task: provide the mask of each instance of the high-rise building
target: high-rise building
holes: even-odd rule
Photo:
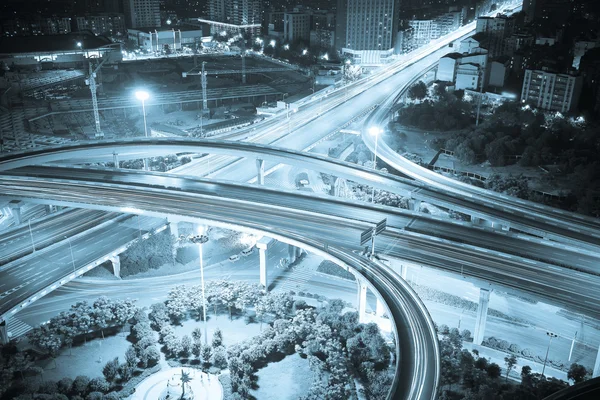
[[[310,28],[311,16],[309,13],[301,12],[286,12],[284,15],[284,40],[291,42],[298,40],[303,40],[307,42],[310,40]]]
[[[126,24],[128,28],[161,27],[159,0],[124,0],[124,12],[126,19]]]
[[[557,111],[565,113],[576,109],[581,92],[582,84],[581,76],[551,72],[546,69],[538,70],[526,69],[522,88],[521,101],[539,108],[551,111]]]
[[[476,32],[485,34],[488,38],[488,48],[491,57],[496,57],[505,54],[506,51],[505,46],[505,39],[512,35],[515,29],[515,19],[512,17],[504,15],[498,15],[495,17],[478,17],[476,24]]]
[[[399,19],[399,0],[338,0],[337,4],[336,33],[336,42],[341,51],[354,59],[357,63],[366,64],[383,64],[392,55],[398,29]]]
[[[211,32],[214,33],[225,30],[234,33],[249,32],[252,36],[260,33],[262,17],[261,0],[209,0],[209,20],[202,20],[211,26]]]

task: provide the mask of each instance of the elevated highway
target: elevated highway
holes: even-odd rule
[[[600,300],[600,275],[593,275],[598,256],[594,254],[581,255],[586,272],[574,271],[549,262],[536,261],[535,256],[546,260],[555,257],[568,263],[578,254],[576,248],[553,247],[545,241],[525,241],[514,235],[499,235],[492,230],[476,229],[464,224],[434,219],[425,215],[392,208],[297,192],[278,191],[258,186],[197,179],[165,174],[151,174],[118,170],[87,170],[75,168],[53,168],[46,171],[41,167],[7,172],[0,179],[0,186],[5,193],[18,198],[33,199],[76,207],[132,212],[138,209],[136,204],[142,197],[150,208],[151,199],[160,200],[161,212],[153,205],[153,211],[174,214],[168,207],[179,203],[204,205],[204,219],[219,221],[235,225],[237,220],[251,222],[267,227],[279,226],[291,231],[296,230],[331,245],[360,251],[359,240],[360,233],[382,218],[387,216],[389,228],[378,241],[379,252],[389,256],[451,271],[473,279],[532,293],[553,303],[589,314],[597,311],[597,305]],[[490,245],[493,249],[483,247],[482,243]],[[523,250],[525,244],[532,250]],[[332,226],[341,228],[332,231]]]

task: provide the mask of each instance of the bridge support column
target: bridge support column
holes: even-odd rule
[[[508,225],[503,224],[498,222],[492,222],[492,226],[493,228],[502,230],[506,231],[510,230],[510,226]]]
[[[376,315],[379,317],[383,317],[385,313],[385,310],[384,305],[381,299],[378,296],[376,303]]]
[[[481,223],[481,219],[478,217],[471,216],[471,223],[474,225],[480,225]]]
[[[363,324],[366,320],[366,313],[367,287],[366,282],[362,279],[357,279],[358,288],[358,292],[357,301],[358,307],[357,307],[359,315],[359,322]]]
[[[116,277],[120,278],[120,256],[118,255],[110,258],[113,268],[113,273]]]
[[[54,209],[53,205],[45,205],[45,208],[46,214],[52,214],[54,210]]]
[[[118,168],[120,167],[119,164],[118,154],[115,151],[113,154],[113,158],[114,168]]]
[[[9,342],[8,331],[8,320],[6,319],[1,322],[0,323],[0,344],[6,344]]]
[[[302,253],[302,249],[299,247],[295,247],[295,256],[297,260],[301,255]]]
[[[594,366],[592,373],[592,376],[593,378],[598,377],[600,376],[600,345],[599,347]]]
[[[257,159],[256,162],[257,170],[257,174],[258,178],[257,179],[257,183],[260,185],[264,185],[264,160],[260,159]]]
[[[266,253],[267,249],[259,246],[260,273],[260,283],[267,291],[268,289],[268,277],[266,265],[267,255]]]
[[[180,231],[179,226],[179,222],[171,220],[172,219],[167,218],[167,222],[168,221],[170,226],[171,234],[177,237],[179,237]]]
[[[408,266],[406,265],[400,265],[400,272],[402,279],[404,279],[406,282],[407,278]]]
[[[420,200],[410,199],[408,202],[410,210],[420,212],[421,202]]]
[[[288,246],[288,255],[289,263],[292,264],[296,259],[296,247],[290,244]]]
[[[482,343],[484,336],[485,328],[487,317],[489,302],[490,295],[490,291],[487,289],[480,288],[480,296],[475,325],[473,343],[479,345]]]
[[[19,225],[22,223],[21,212],[21,201],[19,200],[14,200],[9,203],[10,208],[12,211],[13,218],[15,222],[15,225]]]

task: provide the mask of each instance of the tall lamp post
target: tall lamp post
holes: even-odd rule
[[[76,269],[75,267],[73,251],[71,242],[69,237],[68,236],[64,236],[64,238],[68,240],[70,251],[72,264],[73,270],[74,273]]]
[[[203,260],[203,256],[202,245],[208,241],[208,236],[201,234],[199,235],[187,237],[191,243],[197,244],[199,249],[200,268],[201,274],[201,280],[202,302],[203,311],[204,331],[205,345],[207,345],[207,335],[206,312],[205,284],[204,279]]]
[[[543,366],[542,375],[544,375],[546,365],[548,357],[549,351],[552,341],[552,339],[558,337],[558,335],[551,332],[546,332],[547,336],[549,336],[549,342]]]
[[[144,129],[146,139],[148,137],[147,126],[145,108],[145,102],[149,97],[149,93],[143,90],[139,90],[135,92],[135,94],[136,98],[142,102],[143,119],[144,123]],[[144,169],[149,171],[149,167],[147,158],[144,158]]]
[[[33,236],[32,232],[31,223],[31,219],[28,220],[28,221],[30,237],[31,238],[32,246],[33,251],[31,252],[35,252],[36,250]]]
[[[371,127],[369,130],[369,134],[374,135],[375,137],[375,145],[373,163],[373,167],[375,171],[376,169],[377,155],[378,142],[378,138],[379,136],[383,131],[381,128],[377,127]],[[372,203],[374,203],[375,186],[373,186],[372,191]]]

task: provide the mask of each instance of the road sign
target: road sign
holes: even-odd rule
[[[373,234],[377,235],[384,231],[386,228],[387,222],[387,218],[379,222],[375,227],[375,233]]]
[[[360,245],[362,246],[363,245],[369,241],[370,241],[374,233],[374,228],[368,228],[368,229],[361,233]]]

